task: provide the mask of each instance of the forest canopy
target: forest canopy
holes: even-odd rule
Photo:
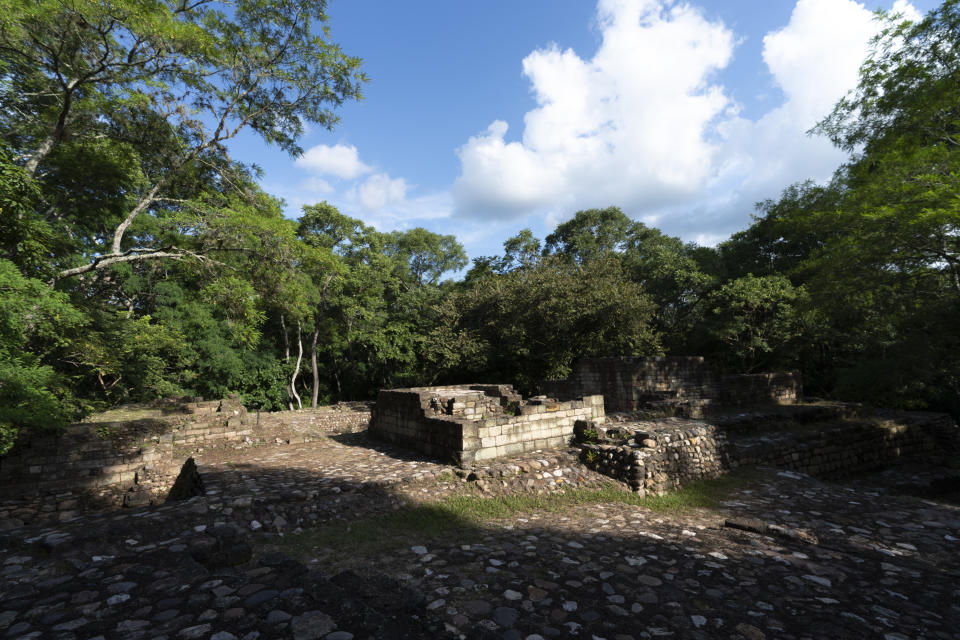
[[[503,243],[503,255],[468,258],[456,237],[422,229],[381,232],[324,201],[304,207],[296,220],[283,216],[283,203],[260,188],[256,169],[230,158],[229,142],[245,131],[296,156],[305,126],[335,127],[338,107],[360,97],[365,81],[360,62],[331,41],[322,0],[72,0],[4,2],[0,28],[0,456],[20,431],[55,429],[99,407],[172,395],[218,396],[238,392],[247,406],[269,410],[372,397],[379,388],[482,380],[513,383],[528,393],[543,379],[565,376],[577,356],[703,354],[730,371],[798,369],[809,394],[902,407],[940,409],[960,415],[960,22],[958,2],[949,0],[915,24],[889,16],[861,69],[859,84],[812,131],[851,153],[827,184],[799,183],[759,205],[751,225],[716,247],[696,246],[638,222],[616,206],[578,211],[541,241],[526,229]]]

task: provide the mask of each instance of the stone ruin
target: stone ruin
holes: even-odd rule
[[[574,424],[579,420],[602,422],[605,416],[603,397],[599,395],[588,395],[562,402],[542,396],[524,400],[510,385],[476,384],[439,387],[421,387],[380,391],[369,428],[371,435],[462,466],[486,460],[538,450],[560,448],[568,445],[574,434]]]
[[[933,467],[946,466],[960,451],[960,432],[949,414],[921,412],[885,411],[861,415],[856,406],[836,403],[828,405],[796,405],[777,411],[755,411],[702,420],[673,418],[630,420],[628,415],[618,415],[602,423],[581,420],[575,425],[583,462],[592,469],[625,483],[640,494],[659,494],[680,488],[700,479],[715,478],[742,466],[765,465],[802,472],[820,478],[835,479],[884,468],[903,460],[922,461]]]
[[[555,380],[542,383],[541,392],[564,400],[586,394],[603,394],[607,412],[658,411],[665,414],[696,418],[701,417],[712,408],[764,404],[794,404],[802,397],[800,373],[788,372],[745,374],[722,374],[701,357],[647,357],[618,356],[612,357],[583,358],[576,362],[567,380]]]
[[[838,404],[833,409],[797,404],[802,394],[797,374],[720,375],[700,358],[650,358],[616,357],[581,359],[567,380],[546,382],[541,389],[550,393],[525,400],[508,384],[480,384],[381,390],[377,403],[347,403],[305,411],[249,414],[236,397],[215,401],[181,398],[119,409],[72,426],[59,436],[26,434],[0,462],[0,530],[25,523],[67,521],[84,511],[113,506],[140,506],[163,501],[187,458],[208,448],[240,448],[265,444],[302,444],[338,434],[367,430],[375,437],[466,468],[486,468],[491,460],[550,450],[575,462],[577,454],[588,468],[627,483],[637,491],[659,493],[748,464],[770,464],[822,476],[876,468],[903,458],[960,457],[960,431],[948,415],[891,413],[891,419],[860,419],[855,408]],[[762,404],[736,416],[729,407]],[[579,432],[578,450],[567,448],[574,440]]]
[[[297,444],[319,440],[327,435],[362,431],[370,421],[369,403],[355,402],[293,412],[248,412],[237,396],[216,400],[186,397],[161,399],[147,404],[122,406],[67,427],[63,433],[23,433],[7,456],[0,457],[0,531],[27,523],[68,521],[84,512],[119,507],[136,507],[163,503],[176,479],[188,472],[183,463],[195,453],[217,448],[239,448],[268,444]]]

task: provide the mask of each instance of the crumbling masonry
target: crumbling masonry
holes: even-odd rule
[[[566,446],[573,436],[574,423],[580,420],[603,422],[604,414],[603,396],[590,395],[563,402],[541,397],[525,400],[509,385],[479,385],[468,385],[382,390],[379,394],[370,425],[370,434],[383,439],[462,466],[481,461],[538,450],[554,449]]]

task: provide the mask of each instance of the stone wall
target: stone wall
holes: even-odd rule
[[[728,405],[750,405],[774,402],[781,403],[795,403],[801,394],[800,376],[796,373],[772,373],[721,375],[700,357],[604,357],[580,359],[576,362],[570,376],[564,381],[545,381],[541,386],[541,392],[563,399],[590,394],[604,395],[606,412],[631,412],[646,409],[670,409],[687,417],[701,416],[705,407],[713,403]]]
[[[267,412],[251,412],[250,421],[253,426],[254,440],[287,444],[297,444],[315,441],[327,436],[346,433],[355,433],[366,430],[370,421],[373,402],[343,402],[334,405],[291,411]]]
[[[763,464],[800,471],[820,477],[835,478],[883,467],[903,458],[922,459],[940,454],[960,441],[960,431],[948,415],[928,413],[889,413],[887,419],[868,422],[835,421],[831,424],[804,425],[795,423],[785,430],[759,433],[749,427],[749,416],[739,416],[729,424],[714,424],[694,420],[672,419],[618,425],[611,435],[624,441],[619,444],[582,444],[582,460],[593,469],[627,483],[637,492],[658,494],[684,486],[695,480],[715,477],[743,465]],[[577,425],[579,434],[588,428],[603,433],[603,426],[584,422]],[[759,423],[770,425],[770,416],[758,415]],[[947,433],[954,444],[944,442]]]
[[[387,390],[380,391],[370,424],[370,435],[461,465],[537,450],[560,448],[568,444],[577,420],[602,421],[604,413],[602,396],[588,396],[564,402],[541,397],[525,401],[508,385],[459,385],[448,387],[433,387]]]
[[[138,406],[125,411],[107,412],[106,419],[72,424],[60,435],[27,435],[19,440],[8,455],[0,459],[0,526],[27,522],[67,520],[85,510],[117,506],[139,506],[148,504],[173,482],[190,450],[216,443],[241,440],[251,433],[246,409],[234,398],[214,401],[161,401],[149,406]]]
[[[370,420],[370,403],[346,403],[314,409],[268,413],[248,413],[237,397],[214,401],[170,400],[107,412],[102,419],[70,425],[61,435],[23,437],[8,455],[0,459],[0,529],[35,522],[68,520],[87,510],[146,505],[163,499],[187,458],[200,451],[220,447],[244,447],[267,443],[292,444],[317,440],[327,435],[365,430]]]

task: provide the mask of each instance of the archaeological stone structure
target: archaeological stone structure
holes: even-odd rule
[[[682,487],[696,480],[717,477],[739,467],[757,464],[798,471],[819,477],[835,478],[882,468],[901,460],[944,462],[942,458],[956,455],[960,450],[960,431],[949,414],[885,411],[865,419],[856,415],[855,407],[838,404],[833,406],[796,406],[785,412],[770,413],[750,412],[705,421],[675,418],[614,423],[578,422],[575,429],[581,441],[582,460],[593,469],[628,484],[636,492],[659,494]]]
[[[236,396],[209,401],[193,398],[174,398],[108,412],[105,416],[70,425],[62,434],[25,434],[0,461],[0,529],[26,522],[54,522],[72,519],[86,510],[123,506],[142,506],[163,500],[186,460],[196,452],[219,447],[248,447],[260,444],[299,444],[318,440],[328,435],[366,430],[370,417],[369,403],[355,402],[293,412],[261,413],[247,410]]]
[[[383,390],[379,393],[370,424],[371,435],[462,466],[476,462],[543,449],[553,449],[566,446],[573,436],[575,422],[579,420],[603,421],[604,415],[603,397],[598,395],[587,395],[561,402],[545,397],[532,398],[526,401],[509,385],[477,384],[450,386]]]
[[[646,409],[664,409],[691,417],[700,417],[710,405],[739,406],[766,403],[793,404],[802,396],[800,375],[793,373],[721,374],[701,357],[621,357],[582,358],[576,362],[570,375],[566,380],[548,381],[541,384],[541,391],[550,396],[566,399],[591,394],[604,395],[606,412],[631,412]]]

